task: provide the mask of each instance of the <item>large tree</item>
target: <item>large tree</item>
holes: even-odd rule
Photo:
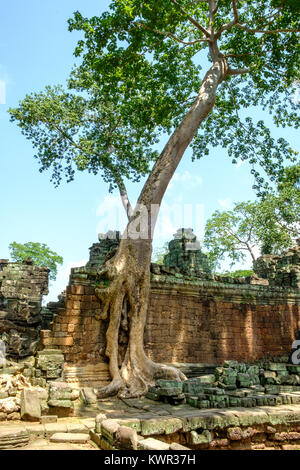
[[[275,140],[262,120],[242,119],[241,110],[255,106],[269,109],[277,125],[299,125],[291,90],[299,77],[299,54],[297,34],[299,30],[298,4],[291,0],[276,1],[235,0],[112,0],[110,10],[99,17],[84,18],[78,11],[69,22],[69,29],[82,31],[84,35],[75,52],[82,62],[70,77],[68,92],[58,88],[48,88],[44,93],[26,97],[17,110],[11,110],[12,116],[38,149],[37,156],[43,169],[53,167],[53,177],[58,183],[64,171],[71,180],[76,169],[102,173],[106,181],[119,188],[129,219],[117,253],[100,271],[97,293],[102,305],[102,319],[109,319],[106,350],[112,378],[111,384],[98,392],[99,398],[110,394],[141,395],[155,378],[163,377],[184,378],[178,370],[154,363],[145,355],[143,342],[150,287],[150,266],[153,231],[158,210],[167,187],[187,148],[191,143],[195,159],[207,155],[211,146],[221,145],[227,149],[234,162],[239,158],[250,161],[258,193],[263,196],[268,189],[258,165],[270,178],[280,180],[285,158],[294,158],[294,153],[284,139]],[[134,210],[130,205],[123,178],[136,178],[150,172]],[[122,358],[118,345],[120,327],[127,332],[129,344]],[[167,142],[160,154],[152,150],[160,134],[167,136]]]

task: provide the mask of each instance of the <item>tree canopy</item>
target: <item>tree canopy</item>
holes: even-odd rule
[[[296,112],[298,105],[293,99],[293,90],[299,75],[299,45],[297,33],[300,29],[297,1],[223,1],[155,0],[141,2],[137,0],[112,0],[109,11],[98,17],[85,18],[77,11],[69,21],[69,29],[80,31],[85,35],[78,43],[75,53],[82,63],[72,71],[66,89],[60,86],[46,88],[44,92],[27,95],[18,108],[10,110],[11,116],[36,148],[41,171],[51,168],[54,184],[59,184],[64,174],[69,182],[74,178],[76,170],[100,173],[107,182],[124,190],[123,178],[137,180],[149,172],[158,155],[155,145],[163,133],[169,134],[179,123],[193,102],[203,79],[202,68],[213,61],[211,46],[214,39],[217,54],[225,59],[229,66],[228,75],[219,86],[214,109],[200,126],[192,143],[193,159],[207,155],[213,147],[220,145],[227,150],[234,164],[240,159],[249,161],[258,194],[264,195],[269,186],[264,177],[265,171],[271,179],[281,179],[285,159],[295,160],[295,153],[284,138],[274,138],[262,119],[256,120],[245,115],[245,110],[258,106],[268,110],[277,126],[299,126],[299,117]]]
[[[30,259],[32,260],[34,264],[40,267],[47,267],[50,271],[50,279],[54,281],[57,275],[57,266],[63,264],[63,258],[53,251],[45,244],[34,242],[30,242],[22,244],[16,242],[12,242],[9,246],[9,248],[12,260],[19,262]]]

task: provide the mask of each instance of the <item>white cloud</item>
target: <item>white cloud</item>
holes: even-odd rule
[[[169,185],[169,189],[173,188],[175,183],[178,183],[183,185],[188,184],[187,189],[195,188],[195,187],[200,185],[203,183],[203,179],[200,175],[194,174],[186,170],[182,173],[178,172],[175,173]]]
[[[222,208],[228,210],[232,209],[233,202],[231,198],[229,197],[227,198],[222,200],[218,200],[218,202]]]
[[[69,283],[69,277],[71,272],[71,268],[85,266],[88,261],[87,259],[83,259],[78,261],[72,261],[62,265],[58,270],[56,281],[51,284],[49,288],[49,292],[48,296],[44,298],[43,303],[47,303],[51,301],[56,301],[59,294],[64,291]]]
[[[155,244],[161,245],[166,241],[170,241],[179,228],[193,228],[196,235],[201,238],[203,237],[205,224],[204,215],[204,204],[185,204],[177,202],[170,205],[163,200],[160,210],[154,234]]]

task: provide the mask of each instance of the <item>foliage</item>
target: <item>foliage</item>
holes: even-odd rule
[[[31,140],[36,149],[41,171],[52,168],[52,178],[57,185],[65,175],[68,182],[74,178],[76,170],[100,173],[111,188],[121,184],[123,177],[137,181],[150,170],[158,155],[154,147],[162,133],[170,134],[187,112],[202,82],[201,63],[206,63],[203,54],[208,51],[208,61],[213,62],[207,33],[213,27],[218,48],[232,71],[220,85],[214,109],[200,127],[192,143],[193,159],[207,155],[212,147],[220,145],[227,150],[234,164],[239,160],[248,160],[255,180],[254,186],[258,194],[264,196],[269,189],[264,173],[274,180],[280,179],[286,158],[295,161],[295,153],[284,139],[273,137],[262,119],[242,118],[241,112],[259,105],[270,112],[276,126],[299,126],[299,118],[296,113],[298,104],[293,101],[293,88],[299,77],[299,48],[297,34],[299,28],[298,3],[293,0],[198,1],[182,0],[112,0],[109,11],[98,17],[85,18],[77,11],[69,21],[69,31],[80,31],[85,37],[78,42],[74,55],[81,58],[81,63],[71,74],[66,91],[61,87],[47,87],[44,92],[27,95],[17,109],[10,109],[11,119],[17,122],[25,136]],[[213,13],[208,9],[215,4]]]
[[[253,270],[236,270],[236,271],[229,272],[231,271],[226,271],[225,273],[217,274],[220,276],[225,276],[223,277],[229,276],[235,278],[244,277],[248,277],[253,275],[254,274]]]
[[[216,211],[207,222],[205,234],[205,245],[210,252],[212,257],[220,261],[227,255],[233,264],[239,261],[244,261],[246,252],[250,253],[253,260],[255,259],[254,248],[259,248],[262,254],[280,254],[285,249],[291,246],[299,233],[300,207],[300,193],[299,188],[300,166],[295,165],[286,168],[278,186],[261,200],[253,203],[249,201],[235,204],[233,210],[224,212]]]
[[[168,253],[168,242],[167,242],[162,245],[164,246],[155,249],[152,256],[152,262],[161,265],[163,265],[164,256]]]
[[[23,244],[14,242],[9,245],[12,260],[19,262],[30,259],[34,262],[34,264],[40,267],[47,267],[50,271],[50,279],[54,281],[57,275],[57,265],[63,263],[63,258],[53,251],[45,244],[30,242]]]

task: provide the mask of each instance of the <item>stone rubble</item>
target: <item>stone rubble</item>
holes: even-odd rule
[[[300,366],[286,363],[288,358],[284,357],[285,362],[277,363],[266,361],[262,361],[255,364],[238,363],[237,361],[225,361],[222,367],[215,367],[215,374],[191,378],[183,382],[164,380],[157,380],[155,386],[149,387],[146,397],[150,399],[175,405],[186,403],[196,408],[204,409],[213,408],[246,407],[245,408],[260,406],[273,406],[285,404],[300,404]]]
[[[297,240],[297,245],[287,250],[282,256],[276,255],[264,255],[258,258],[253,264],[254,270],[260,277],[268,280],[271,286],[284,286],[294,288],[300,288],[300,237]]]

